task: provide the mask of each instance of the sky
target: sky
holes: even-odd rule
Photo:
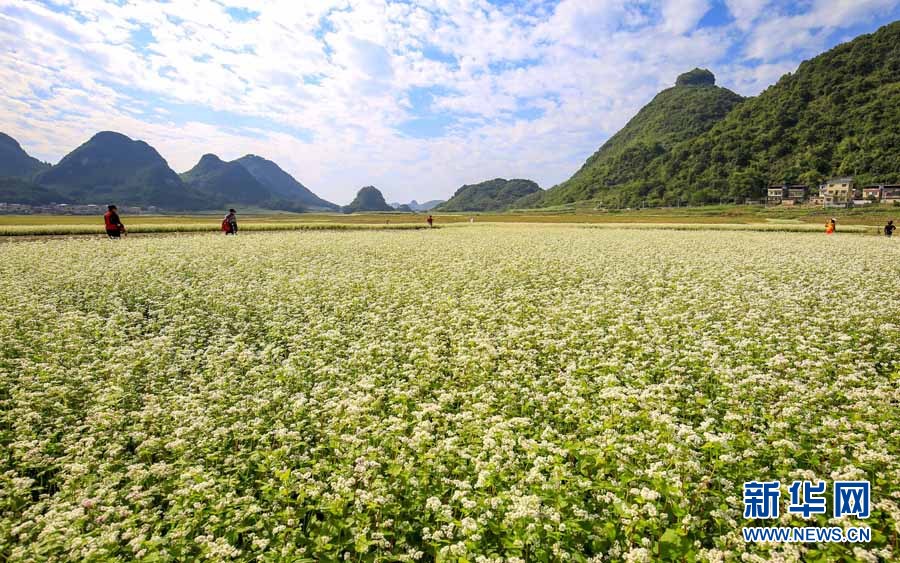
[[[151,143],[178,173],[189,169],[207,152],[228,160],[250,153],[270,158],[323,198],[346,205],[361,186],[376,185],[389,201],[445,199],[461,186],[497,177],[533,179],[546,189],[570,177],[597,148],[678,75],[697,66],[714,71],[718,84],[743,95],[756,95],[807,58],[900,18],[900,0],[676,0],[615,2],[608,0],[436,0],[379,2],[364,0],[139,0],[0,0],[0,130],[16,138],[28,153],[52,164],[100,130],[113,130]]]

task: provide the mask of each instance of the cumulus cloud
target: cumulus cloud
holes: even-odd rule
[[[363,184],[376,184],[393,200],[445,198],[460,185],[498,176],[533,178],[546,188],[563,180],[659,90],[672,84],[679,73],[699,65],[713,69],[722,83],[743,94],[756,94],[806,57],[833,44],[837,32],[886,22],[899,11],[891,0],[817,0],[801,5],[770,0],[725,0],[726,16],[706,22],[716,5],[708,0],[534,0],[497,4],[484,0],[425,0],[413,3],[366,0],[267,1],[237,0],[179,0],[159,3],[141,0],[0,0],[0,129],[18,138],[31,153],[54,162],[98,130],[112,129],[152,143],[177,171],[188,169],[207,151],[232,159],[250,151],[271,158],[323,196],[342,204]]]

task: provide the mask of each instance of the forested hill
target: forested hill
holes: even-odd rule
[[[814,183],[831,175],[855,174],[859,183],[900,181],[900,63],[900,22],[895,22],[874,33],[858,37],[804,63],[756,97],[738,103],[721,119],[713,119],[710,128],[666,147],[666,125],[655,130],[646,123],[663,124],[645,113],[657,114],[660,95],[678,95],[680,86],[664,91],[590,159],[571,179],[552,189],[533,205],[552,205],[590,199],[630,206],[646,200],[649,204],[698,203],[759,196],[769,182],[795,182]],[[685,106],[691,114],[702,108],[701,103]],[[617,147],[623,137],[631,140],[624,149]],[[702,93],[704,86],[692,87]]]
[[[360,189],[352,202],[348,205],[342,208],[342,213],[371,212],[384,212],[395,211],[392,207],[387,204],[381,192],[373,186],[367,186]]]
[[[458,189],[450,199],[436,207],[435,211],[496,211],[508,209],[513,206],[524,197],[541,193],[541,188],[534,181],[522,179],[510,179],[498,178],[471,185],[464,185]]]
[[[202,195],[187,190],[177,175],[155,149],[143,141],[136,141],[120,133],[105,131],[97,134],[67,155],[58,163],[35,177],[35,184],[51,190],[76,203],[103,204],[115,202],[121,205],[156,206],[167,209],[182,210],[205,209],[206,201]]]
[[[0,177],[9,177],[30,180],[38,173],[47,169],[51,166],[32,157],[25,152],[16,140],[4,133],[0,132]]]
[[[742,101],[742,97],[727,89],[715,86],[715,77],[709,70],[695,69],[678,77],[676,85],[661,92],[587,160],[578,172],[566,182],[544,193],[541,200],[544,205],[553,205],[602,197],[604,193],[624,184],[640,180],[645,167],[648,163],[665,155],[680,142],[694,138],[710,129]]]

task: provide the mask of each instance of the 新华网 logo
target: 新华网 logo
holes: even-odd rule
[[[846,528],[834,527],[743,527],[744,541],[751,542],[864,542],[871,539],[871,529],[867,527],[852,527]],[[831,499],[833,518],[852,517],[864,519],[870,516],[871,488],[869,481],[835,481],[832,488]],[[780,481],[751,481],[743,484],[744,519],[779,519],[782,493]],[[788,488],[787,513],[807,519],[827,513],[828,487],[825,481],[814,482],[806,480],[796,480]]]

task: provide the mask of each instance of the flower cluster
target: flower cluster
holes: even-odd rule
[[[895,560],[900,520],[900,302],[896,248],[890,239],[783,233],[639,231],[558,226],[475,226],[428,231],[286,232],[231,238],[208,235],[138,238],[114,243],[92,240],[29,241],[0,245],[0,560],[137,560],[630,561]],[[754,545],[741,541],[743,481],[858,478],[872,481],[872,515],[865,522],[820,520],[820,525],[869,525],[873,542],[863,545]]]

